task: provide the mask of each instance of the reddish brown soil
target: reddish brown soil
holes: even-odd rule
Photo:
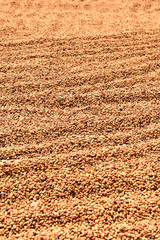
[[[0,0],[0,132],[0,239],[111,239],[160,239],[160,28],[160,1],[90,1],[74,1],[68,0],[56,1]]]

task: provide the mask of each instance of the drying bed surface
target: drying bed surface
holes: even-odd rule
[[[0,179],[0,240],[10,239],[35,239],[39,240],[52,239],[101,239],[120,240],[129,239],[160,239],[160,53],[160,15],[159,0],[152,1],[134,0],[130,1],[76,0],[72,1],[64,0],[35,0],[31,1],[21,0],[0,0]]]
[[[1,188],[0,210],[0,239],[116,239],[160,239],[160,156],[160,55],[160,31],[138,33],[129,33],[98,37],[75,38],[69,39],[44,39],[29,41],[20,41],[13,43],[2,43],[0,47],[4,53],[1,59],[0,71],[1,83],[1,129],[0,133],[1,141],[0,156],[1,160],[0,169]]]

